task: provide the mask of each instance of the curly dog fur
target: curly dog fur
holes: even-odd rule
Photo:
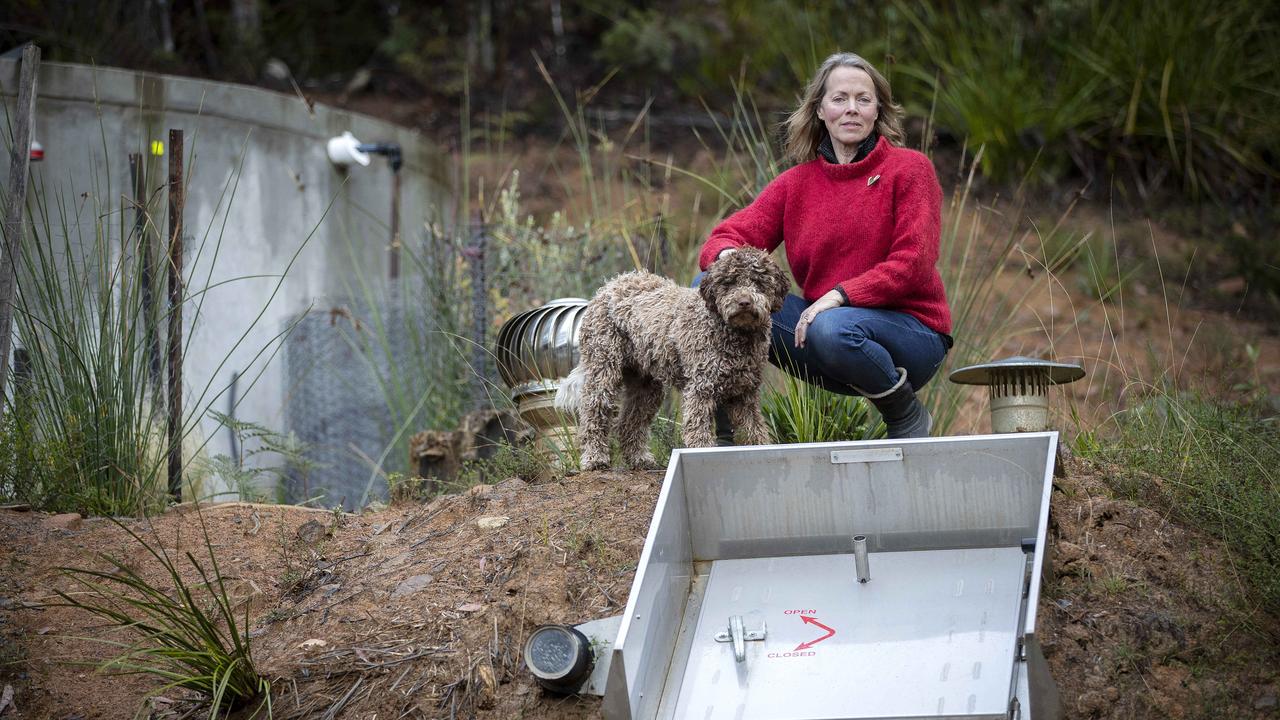
[[[717,406],[726,407],[733,425],[744,433],[748,444],[767,443],[767,433],[758,398],[769,344],[771,315],[781,309],[790,281],[768,254],[753,248],[743,248],[718,260],[708,270],[698,288],[686,288],[647,272],[627,272],[609,281],[595,294],[584,314],[581,328],[580,363],[558,393],[557,406],[578,409],[582,469],[593,470],[609,467],[609,435],[615,426],[624,462],[633,467],[653,466],[653,458],[648,449],[648,430],[662,402],[665,386],[675,386],[683,395],[683,443],[690,448],[715,445],[714,413]]]

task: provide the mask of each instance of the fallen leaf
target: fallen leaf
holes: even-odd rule
[[[298,645],[299,648],[308,650],[326,647],[328,643],[321,639],[313,638],[304,641]]]
[[[476,612],[484,609],[484,605],[480,603],[470,602],[471,603],[466,603],[458,607],[457,610],[461,612]]]
[[[12,708],[16,715],[17,709],[14,699],[14,691],[11,685],[6,684],[0,694],[0,715],[3,715],[6,710]]]
[[[417,575],[412,576],[401,582],[393,592],[391,596],[393,599],[412,594],[421,590],[433,581],[433,576],[428,574]]]
[[[46,626],[38,629],[36,632],[39,635],[44,635],[55,630],[57,628],[53,626]]]

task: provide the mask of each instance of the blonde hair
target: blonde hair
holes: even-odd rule
[[[905,144],[905,137],[902,125],[903,107],[893,102],[889,81],[863,58],[853,53],[840,52],[831,55],[821,64],[805,89],[803,97],[799,105],[782,124],[784,135],[784,155],[793,163],[802,163],[813,159],[822,140],[828,134],[825,125],[818,116],[828,77],[836,67],[850,67],[862,70],[870,76],[877,95],[878,111],[874,131],[899,147]]]

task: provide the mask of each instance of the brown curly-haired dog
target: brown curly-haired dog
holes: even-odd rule
[[[714,408],[724,405],[732,422],[751,444],[767,443],[767,433],[758,398],[770,339],[771,314],[780,310],[790,281],[766,252],[745,247],[714,262],[697,289],[684,287],[647,272],[629,272],[613,278],[595,294],[583,316],[580,340],[580,363],[558,392],[557,406],[578,409],[582,470],[594,470],[609,467],[609,434],[615,409],[619,409],[616,428],[624,461],[633,467],[653,465],[648,446],[648,431],[662,401],[664,385],[674,386],[683,393],[683,443],[690,448],[715,445]]]

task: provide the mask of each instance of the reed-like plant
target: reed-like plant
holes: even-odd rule
[[[112,233],[113,210],[99,206],[97,196],[77,201],[36,186],[30,197],[29,235],[19,244],[22,272],[19,276],[15,319],[18,343],[30,360],[26,371],[14,377],[14,407],[26,411],[10,425],[25,471],[10,478],[12,494],[43,509],[111,515],[149,513],[165,505],[165,482],[161,471],[165,454],[163,409],[153,398],[149,351],[152,328],[142,310],[143,253],[118,253],[112,240],[127,235]]]
[[[243,602],[243,613],[237,617],[237,604],[228,591],[213,550],[214,544],[200,515],[201,542],[207,554],[207,561],[188,551],[177,558],[164,548],[157,535],[149,541],[122,522],[113,520],[164,572],[164,585],[147,579],[136,569],[139,563],[107,555],[99,556],[110,568],[101,570],[78,567],[61,567],[56,569],[75,584],[75,590],[54,590],[59,600],[49,604],[82,610],[137,637],[133,644],[95,637],[97,642],[123,651],[99,667],[109,674],[152,676],[164,683],[146,693],[148,698],[176,689],[193,691],[208,704],[208,718],[215,720],[235,710],[246,710],[246,717],[271,716],[270,681],[255,668],[249,636],[249,602]]]
[[[169,442],[161,372],[161,337],[171,315],[165,304],[164,257],[147,258],[148,237],[164,238],[162,188],[136,206],[117,207],[110,183],[110,156],[104,141],[102,167],[95,160],[86,173],[91,189],[78,195],[36,181],[28,195],[24,236],[17,241],[21,256],[14,321],[18,344],[28,361],[22,372],[15,372],[4,401],[19,412],[0,429],[15,456],[13,467],[0,469],[0,492],[46,510],[114,516],[148,514],[162,509],[169,499],[165,468]],[[242,279],[211,280],[241,172],[238,167],[224,183],[208,225],[199,230],[182,285],[198,289],[183,294],[187,317],[183,354],[187,357],[199,328],[208,290]],[[201,496],[193,464],[202,447],[196,442],[198,422],[227,389],[215,383],[221,365],[186,397],[177,432],[183,446],[184,496]],[[268,299],[226,351],[222,365],[243,345],[279,292],[291,266],[314,235],[314,227],[300,242],[282,273],[270,276],[276,281]],[[245,371],[250,389],[290,329],[290,325],[256,350]],[[194,142],[188,158],[195,162]]]

